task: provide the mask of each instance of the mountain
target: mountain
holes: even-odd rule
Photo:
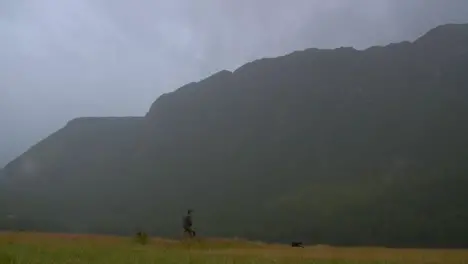
[[[468,196],[464,186],[468,186],[468,121],[468,28],[467,24],[450,24],[434,28],[413,42],[404,42],[366,49],[340,48],[331,50],[309,49],[274,58],[266,58],[248,63],[233,72],[221,71],[202,81],[190,83],[157,99],[144,117],[118,118],[82,118],[71,121],[63,128],[35,146],[5,167],[5,190],[0,193],[0,215],[16,215],[16,221],[0,220],[0,226],[48,231],[89,232],[128,234],[140,227],[158,236],[180,236],[181,215],[189,208],[194,208],[195,226],[201,236],[235,236],[272,241],[289,242],[293,240],[323,244],[446,247],[468,247]]]
[[[1,169],[14,159],[19,156],[26,146],[24,141],[28,141],[28,135],[22,136],[21,137],[14,133],[10,131],[2,131],[0,139],[0,169]],[[7,121],[5,124],[9,124]],[[23,139],[24,140],[20,140],[20,138]]]
[[[1,168],[9,162],[9,159],[10,153],[6,152],[8,151],[2,150],[0,148],[0,168]]]

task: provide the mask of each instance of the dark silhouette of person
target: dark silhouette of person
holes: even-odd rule
[[[188,233],[190,237],[195,237],[196,233],[193,229],[192,226],[193,225],[192,218],[192,210],[189,209],[186,216],[183,219],[183,225],[184,233]]]

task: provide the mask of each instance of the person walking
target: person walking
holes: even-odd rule
[[[189,209],[186,216],[183,219],[183,225],[184,233],[190,234],[189,235],[190,237],[194,237],[196,236],[196,232],[193,230],[192,225],[193,225],[192,218],[192,213],[193,211]]]

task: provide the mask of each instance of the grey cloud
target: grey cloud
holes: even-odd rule
[[[8,152],[10,158],[62,126],[70,119],[78,116],[143,115],[152,103],[161,93],[171,91],[190,81],[196,81],[222,69],[234,69],[247,62],[258,58],[276,56],[310,47],[329,48],[352,46],[362,49],[374,45],[384,45],[390,42],[414,39],[431,28],[444,23],[468,23],[468,1],[462,0],[292,0],[288,1],[272,0],[162,0],[158,1],[146,0],[133,1],[119,0],[0,0],[0,107],[0,154]]]

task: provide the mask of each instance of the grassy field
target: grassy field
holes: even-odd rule
[[[115,264],[124,263],[153,263],[164,264],[169,263],[196,264],[200,263],[239,264],[265,264],[269,263],[286,264],[295,264],[314,263],[321,264],[336,263],[464,263],[468,263],[468,250],[441,250],[368,248],[343,248],[323,246],[314,246],[303,248],[293,248],[283,245],[275,245],[235,240],[207,239],[184,241],[176,241],[157,239],[152,239],[148,245],[138,245],[130,238],[124,238],[88,235],[42,234],[30,233],[0,233],[0,263],[30,264],[49,263],[72,263],[76,264],[87,263]]]

